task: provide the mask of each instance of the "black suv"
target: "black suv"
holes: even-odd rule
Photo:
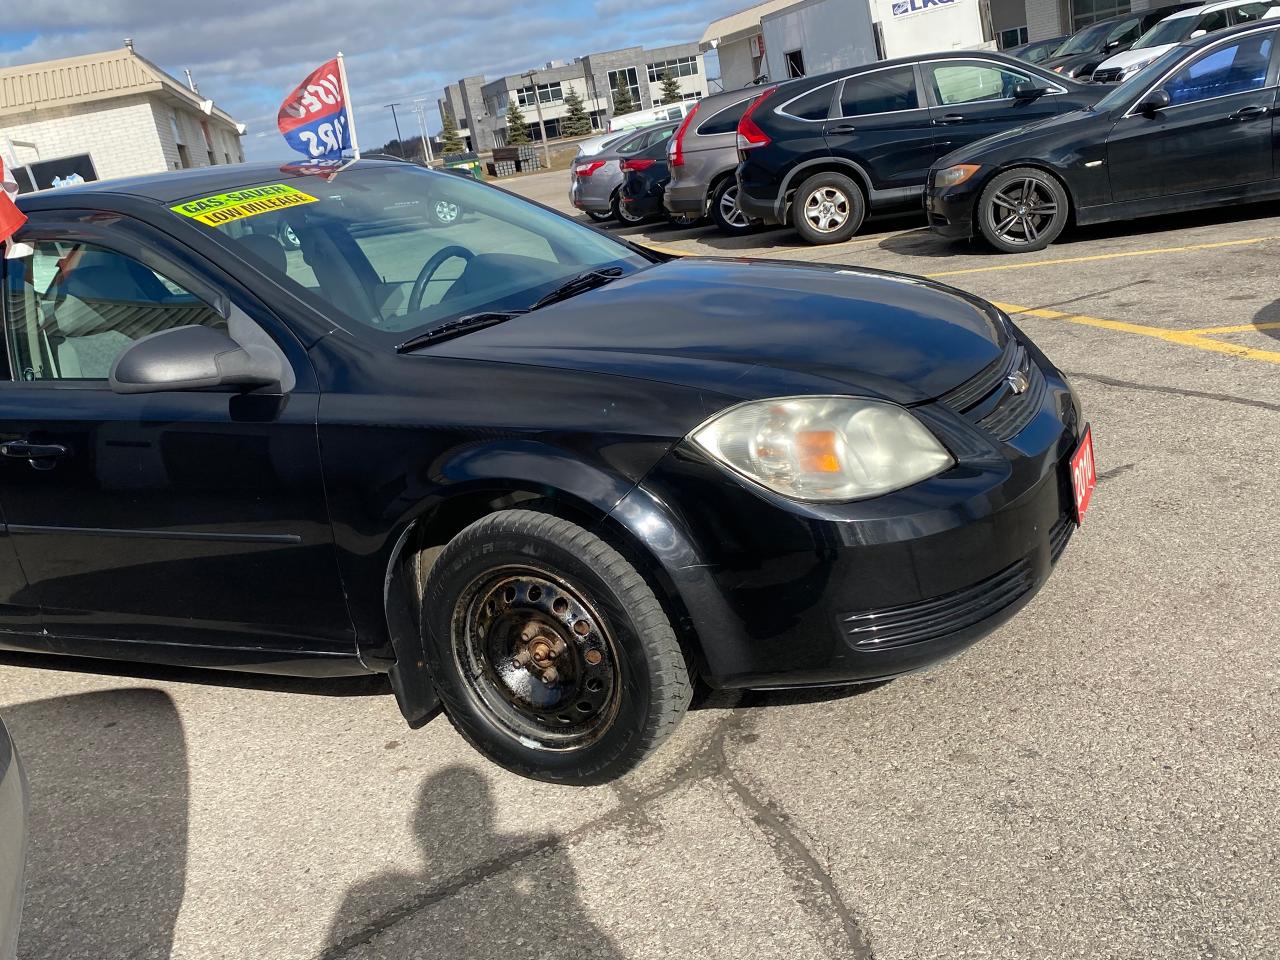
[[[806,241],[817,244],[841,242],[856,233],[869,209],[919,203],[932,161],[976,139],[1092,104],[1105,91],[1056,76],[1030,64],[996,53],[971,51],[933,54],[888,61],[766,88],[743,115],[738,127],[739,206],[747,216],[774,224],[791,222]]]

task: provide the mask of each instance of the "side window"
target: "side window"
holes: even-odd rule
[[[748,105],[752,102],[752,98],[733,105],[724,109],[713,115],[697,128],[698,135],[709,135],[735,132],[738,124]]]
[[[190,325],[203,325],[225,330],[227,322],[214,309],[172,281],[131,258],[99,246],[65,241],[38,241],[33,256],[8,262],[6,339],[16,380],[105,380],[116,357],[135,340],[163,330]]]
[[[797,118],[807,120],[825,120],[829,116],[832,98],[834,94],[834,84],[826,84],[798,97],[782,108],[784,113]]]
[[[939,103],[944,106],[958,104],[1011,98],[1015,85],[1030,81],[1029,76],[992,64],[957,63],[953,64],[936,64],[931,67],[934,91]]]
[[[848,117],[915,109],[920,106],[914,69],[910,66],[875,71],[846,78],[841,95],[841,115]]]
[[[1224,29],[1228,26],[1228,11],[1224,9],[1209,13],[1200,18],[1196,24],[1195,29],[1192,35],[1194,37],[1205,33],[1209,33]]]
[[[1264,3],[1248,3],[1232,9],[1232,19],[1234,23],[1241,23],[1250,22],[1261,19],[1268,9],[1268,4]]]
[[[1133,19],[1120,24],[1107,38],[1106,42],[1108,46],[1135,42],[1142,32],[1141,19]]]
[[[1188,103],[1258,89],[1265,87],[1274,34],[1270,32],[1261,35],[1255,34],[1207,52],[1173,75],[1164,85],[1173,105]]]

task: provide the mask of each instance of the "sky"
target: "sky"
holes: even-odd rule
[[[637,45],[651,47],[699,39],[709,21],[750,4],[750,0],[679,0],[675,2],[628,0],[434,0],[415,4],[404,0],[306,0],[222,0],[194,4],[179,0],[114,0],[90,5],[81,0],[38,0],[7,4],[0,20],[0,66],[119,49],[125,37],[133,38],[136,51],[180,80],[189,67],[202,93],[249,127],[243,142],[247,159],[286,159],[290,154],[274,125],[281,99],[312,70],[341,50],[345,56],[361,146],[368,150],[396,136],[387,104],[397,101],[401,132],[406,138],[419,131],[412,101],[424,97],[429,131],[435,133],[440,123],[435,101],[445,84],[475,73],[494,78],[593,52]]]

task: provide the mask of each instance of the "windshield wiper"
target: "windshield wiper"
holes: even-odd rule
[[[503,311],[489,311],[467,315],[447,322],[398,344],[395,348],[397,353],[406,353],[427,345],[446,340],[501,323],[528,312],[525,308]]]
[[[528,309],[533,310],[564,300],[581,293],[602,286],[623,275],[625,271],[620,267],[607,267],[590,271],[574,276],[549,293],[540,298]]]

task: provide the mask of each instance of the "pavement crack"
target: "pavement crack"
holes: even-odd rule
[[[1072,371],[1068,371],[1068,376],[1074,379],[1083,380],[1109,386],[1145,392],[1151,392],[1188,398],[1213,400],[1276,412],[1280,412],[1280,403],[1232,395],[1167,386],[1126,381],[1101,375]]]

